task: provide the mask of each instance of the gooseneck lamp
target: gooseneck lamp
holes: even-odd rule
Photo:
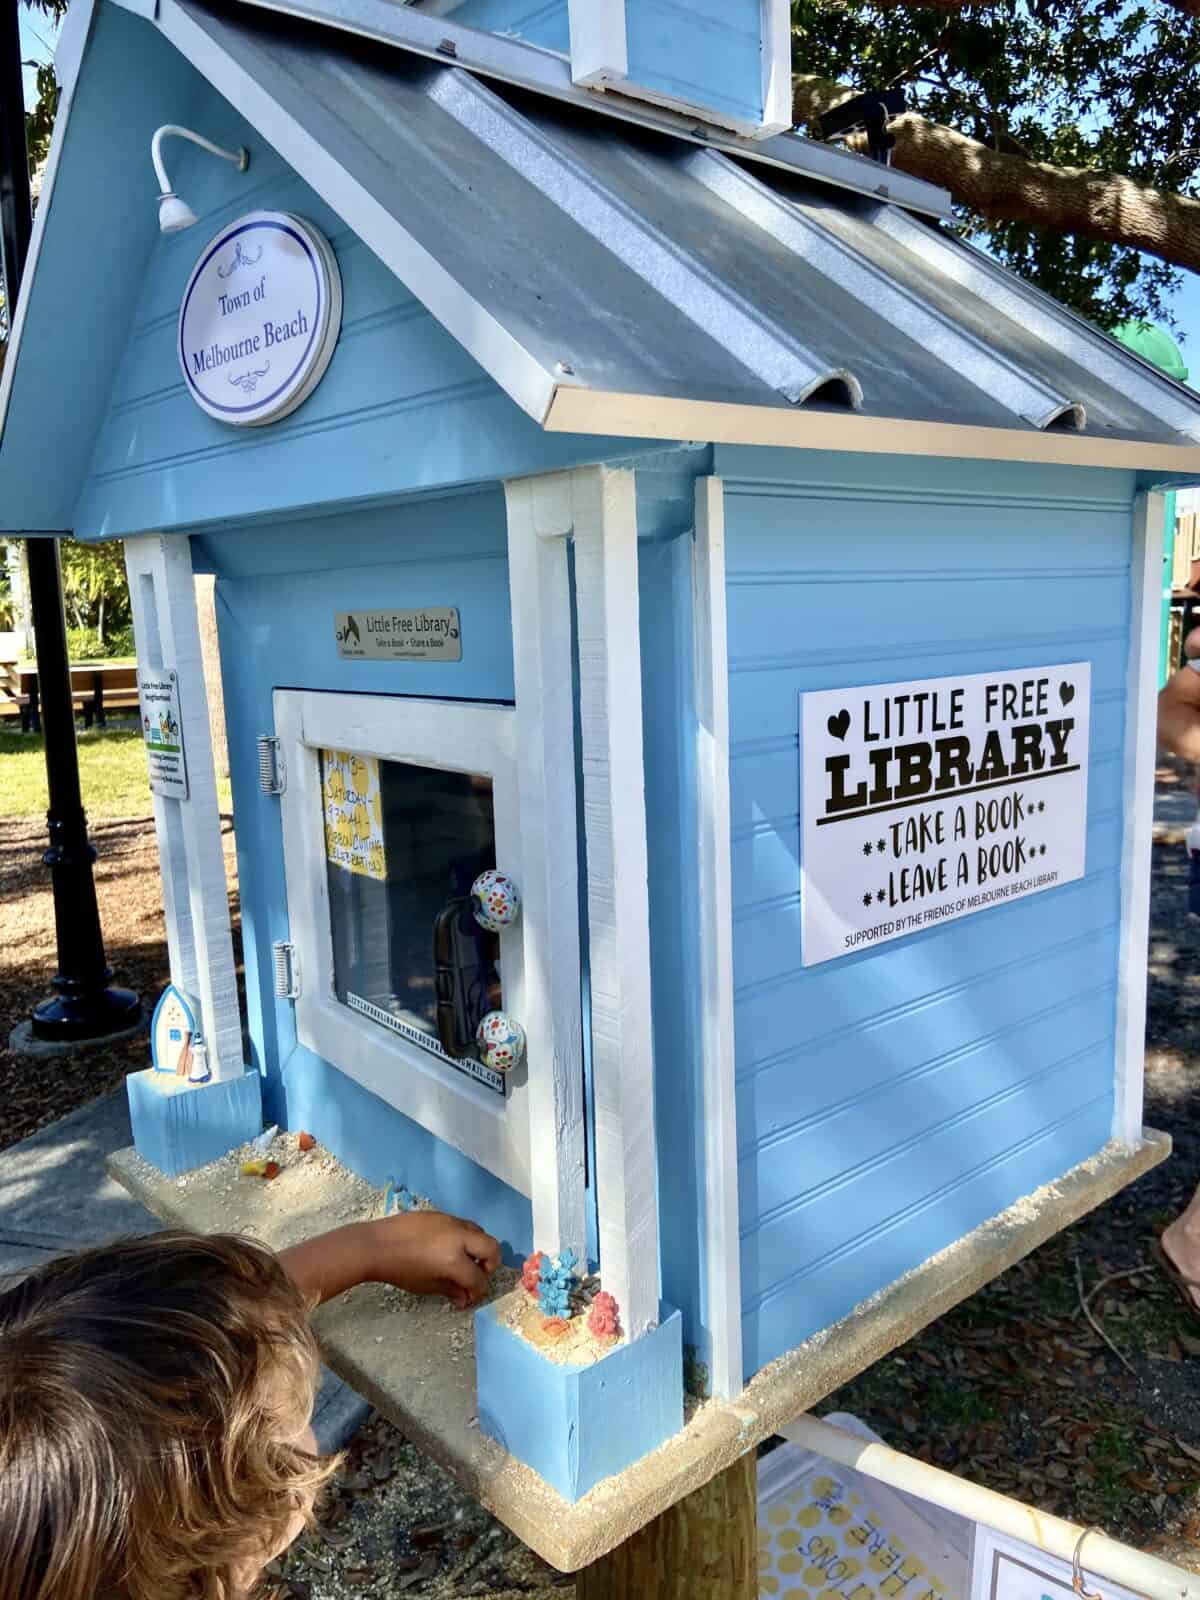
[[[244,147],[231,151],[219,146],[191,130],[180,125],[168,124],[159,127],[153,135],[151,150],[153,164],[160,188],[159,205],[159,227],[164,234],[176,233],[194,225],[198,219],[190,206],[173,191],[163,163],[162,142],[167,137],[178,137],[188,140],[209,153],[235,165],[240,172],[245,172],[249,164],[249,153]]]

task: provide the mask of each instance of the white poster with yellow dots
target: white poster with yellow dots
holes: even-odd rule
[[[351,872],[382,881],[386,878],[386,859],[384,851],[379,763],[377,759],[337,750],[322,750],[320,754],[326,850],[329,861]]]
[[[759,1594],[777,1600],[969,1600],[971,1522],[926,1508],[927,1516],[907,1497],[845,1468],[786,1444],[759,1463]],[[854,1418],[831,1417],[832,1423],[873,1438]]]

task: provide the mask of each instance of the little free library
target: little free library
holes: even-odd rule
[[[61,108],[0,394],[0,515],[6,535],[125,540],[142,680],[160,686],[154,802],[172,973],[153,1062],[128,1082],[136,1147],[164,1188],[272,1126],[305,1131],[356,1178],[479,1220],[526,1269],[526,1286],[477,1313],[472,1380],[426,1429],[467,1441],[444,1455],[513,1526],[563,1567],[583,1566],[750,1455],[757,1440],[1167,1153],[1141,1119],[1162,492],[1200,476],[1199,399],[954,236],[948,195],[892,168],[791,133],[788,6],[780,0],[413,0],[74,0],[58,48]],[[244,939],[246,1016],[239,1007],[193,584],[214,574]],[[549,1348],[540,1317],[595,1345]]]

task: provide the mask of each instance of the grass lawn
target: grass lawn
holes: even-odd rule
[[[146,757],[138,728],[79,731],[77,735],[83,802],[90,818],[122,818],[148,816],[152,813],[152,799],[148,785]],[[48,806],[43,737],[4,730],[0,735],[0,816],[41,817]],[[232,811],[228,779],[218,782],[219,801],[222,811]]]

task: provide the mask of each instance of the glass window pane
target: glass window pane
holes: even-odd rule
[[[362,756],[349,751],[320,751],[336,995],[346,1004],[501,1089],[504,1081],[474,1060],[473,1037],[481,1016],[501,1004],[498,937],[479,927],[470,912],[469,889],[476,875],[497,863],[491,778]]]

